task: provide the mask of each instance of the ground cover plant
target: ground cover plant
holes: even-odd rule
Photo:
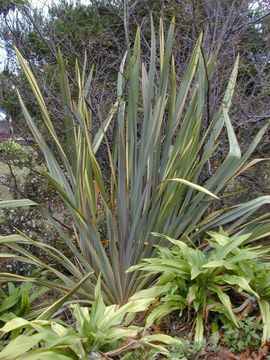
[[[223,326],[224,335],[223,337],[223,341],[229,348],[233,352],[240,352],[250,347],[257,348],[260,346],[261,338],[261,332],[262,328],[261,324],[255,322],[255,317],[247,317],[239,322],[239,328],[234,328],[229,324]]]

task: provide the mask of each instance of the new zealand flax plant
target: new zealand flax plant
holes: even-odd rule
[[[240,150],[228,113],[236,81],[238,62],[237,58],[222,102],[207,126],[205,116],[208,81],[214,74],[214,59],[205,62],[201,52],[202,35],[198,38],[179,86],[177,82],[173,52],[175,22],[171,22],[165,39],[162,21],[157,42],[153,22],[151,28],[151,46],[149,58],[145,64],[141,59],[140,29],[138,29],[133,47],[129,46],[120,66],[117,84],[117,98],[96,134],[90,133],[95,120],[91,110],[91,84],[93,70],[86,76],[86,62],[81,72],[77,63],[75,70],[77,97],[72,95],[64,61],[59,50],[58,59],[58,69],[62,103],[62,110],[65,115],[65,147],[60,141],[35,78],[21,54],[17,51],[19,61],[40,108],[40,114],[54,143],[54,152],[50,148],[18,93],[22,111],[35,139],[46,159],[46,168],[41,171],[59,194],[71,213],[74,224],[74,239],[57,223],[50,219],[74,258],[67,258],[60,249],[56,249],[45,243],[34,241],[20,234],[1,237],[1,242],[17,252],[17,260],[30,262],[50,271],[58,278],[58,282],[49,281],[45,284],[67,293],[88,273],[94,273],[77,292],[77,296],[92,301],[97,277],[102,273],[102,289],[106,303],[125,303],[131,295],[151,283],[151,275],[140,279],[138,271],[126,273],[127,269],[141,260],[156,255],[155,245],[164,243],[164,239],[151,236],[152,231],[185,241],[187,235],[196,245],[205,232],[222,226],[231,233],[245,233],[252,229],[249,241],[264,237],[270,229],[266,215],[243,226],[247,218],[261,206],[270,202],[270,196],[264,196],[233,207],[212,211],[210,206],[227,183],[251,164],[247,164],[247,160],[266,131],[267,125],[262,127],[244,154]],[[207,174],[207,166],[219,144],[219,135],[225,127],[229,142],[229,152],[213,174]],[[30,244],[41,249],[61,265],[65,272],[53,267],[26,250],[23,244]],[[107,148],[108,167],[110,171],[109,185],[97,156],[101,143]],[[113,122],[115,126],[113,143],[110,147],[106,134]],[[106,237],[100,235],[100,216],[105,219]],[[1,280],[10,279],[11,275],[1,274]]]

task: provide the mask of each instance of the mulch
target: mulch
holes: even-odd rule
[[[270,342],[268,342],[260,348],[255,350],[253,349],[247,349],[241,353],[239,354],[232,353],[230,350],[223,348],[225,349],[220,349],[219,351],[214,353],[211,349],[207,350],[206,348],[205,354],[198,356],[196,360],[250,360],[263,360],[268,358],[266,357],[270,355]]]

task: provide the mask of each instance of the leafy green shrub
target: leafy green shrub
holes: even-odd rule
[[[7,141],[0,142],[0,160],[5,163],[6,162],[20,168],[26,167],[30,169],[34,168],[36,166],[37,162],[37,155],[33,150],[32,148],[28,146],[28,147],[22,145],[14,140],[5,140]]]
[[[76,304],[72,306],[75,323],[75,329],[71,326],[56,319],[48,321],[43,320],[44,314],[41,314],[36,320],[28,321],[22,318],[14,318],[6,323],[0,330],[0,338],[12,332],[26,330],[24,333],[11,340],[0,352],[0,360],[14,359],[30,359],[42,360],[55,359],[63,360],[78,359],[101,359],[102,352],[107,351],[108,357],[118,353],[120,354],[131,349],[141,348],[146,346],[154,349],[155,354],[160,353],[169,354],[168,350],[162,346],[155,343],[172,344],[180,344],[181,341],[162,334],[158,335],[149,335],[137,337],[145,329],[130,325],[125,325],[130,315],[138,312],[145,311],[154,299],[135,300],[129,302],[121,307],[117,305],[105,306],[100,287],[100,280],[99,278],[95,290],[95,300],[92,305],[91,309],[86,307],[81,307]],[[116,349],[117,345],[120,345],[120,340],[127,341]]]
[[[158,240],[150,232],[164,233],[186,242],[186,235],[197,245],[205,231],[228,225],[231,233],[235,233],[241,228],[243,233],[249,233],[249,228],[254,229],[249,241],[264,238],[269,232],[269,219],[265,219],[263,224],[256,219],[243,227],[249,215],[255,212],[261,206],[270,202],[270,196],[261,197],[234,207],[213,211],[212,202],[217,200],[217,195],[231,179],[254,163],[247,164],[247,160],[266,131],[267,123],[257,134],[247,150],[242,154],[228,115],[237,75],[238,59],[235,64],[223,99],[214,116],[206,121],[205,112],[209,79],[213,76],[215,59],[205,59],[201,53],[202,35],[198,39],[188,65],[178,86],[172,53],[175,24],[172,20],[166,38],[161,21],[158,47],[154,28],[151,24],[151,49],[148,64],[141,62],[140,30],[138,29],[133,48],[128,45],[128,50],[119,70],[115,102],[98,130],[92,135],[92,123],[97,120],[92,110],[89,92],[93,73],[86,77],[86,61],[82,71],[76,66],[75,75],[78,94],[77,98],[71,97],[71,90],[62,55],[58,55],[58,70],[62,101],[62,114],[65,119],[65,145],[61,144],[37,83],[29,67],[18,51],[18,58],[40,108],[40,113],[55,146],[50,149],[19,94],[22,111],[37,143],[45,156],[47,168],[41,172],[59,194],[71,213],[76,244],[72,241],[69,233],[51,218],[50,219],[73,256],[72,261],[56,248],[45,246],[19,234],[7,237],[6,241],[24,256],[25,261],[32,261],[50,271],[62,282],[62,291],[70,291],[86,274],[93,272],[94,276],[86,282],[76,295],[93,301],[94,285],[98,276],[102,272],[102,289],[106,303],[126,303],[130,296],[153,281],[151,272],[142,282],[136,269],[134,273],[125,273],[128,268],[146,257],[156,256],[156,243],[165,244],[165,239]],[[206,169],[218,145],[220,133],[226,128],[230,151],[212,175]],[[22,250],[19,243],[27,243],[41,248],[66,269],[61,272]],[[101,144],[107,149],[110,177],[103,175],[98,156]],[[114,135],[111,143],[105,135],[115,120]],[[105,220],[106,236],[100,229],[100,213]]]
[[[261,345],[262,329],[262,325],[256,322],[254,317],[247,317],[238,323],[238,328],[233,327],[229,324],[227,324],[222,327],[224,334],[222,339],[228,348],[233,352],[240,352],[248,348],[257,348]]]
[[[250,285],[258,295],[259,293],[260,298],[258,302],[264,325],[263,328],[262,342],[264,343],[270,339],[270,277],[269,264],[261,262],[253,265],[252,270],[243,264],[242,268],[242,272],[249,276],[250,280]]]
[[[40,306],[39,306],[38,302],[35,304],[39,297],[43,296],[48,290],[48,288],[42,287],[38,287],[29,282],[16,287],[13,283],[10,282],[0,288],[0,325],[3,325],[3,323],[16,317],[23,317],[27,319],[32,319],[38,315]],[[45,305],[43,303],[42,307]]]
[[[21,157],[25,157],[27,156],[27,152],[25,148],[14,140],[7,140],[0,143],[0,152],[1,156],[5,157],[9,157],[11,159],[18,159]]]
[[[132,299],[158,298],[159,300],[146,320],[146,328],[166,315],[178,309],[180,318],[183,313],[188,313],[188,319],[194,317],[195,332],[194,341],[199,343],[203,341],[204,326],[210,322],[218,320],[235,327],[239,327],[237,316],[247,311],[249,303],[259,302],[264,324],[263,342],[269,338],[269,320],[263,292],[255,292],[260,290],[259,286],[251,288],[257,277],[262,278],[257,268],[262,266],[266,276],[270,276],[270,269],[268,265],[261,265],[262,257],[270,250],[259,247],[241,247],[251,234],[229,236],[225,233],[207,232],[210,236],[204,249],[200,250],[191,245],[189,246],[181,241],[172,239],[166,236],[164,237],[175,246],[171,249],[158,246],[159,257],[144,259],[141,263],[130,268],[129,271],[138,270],[159,275],[155,285],[149,289],[143,290],[134,295]],[[246,293],[250,294],[247,302]],[[154,234],[158,237],[163,235]]]

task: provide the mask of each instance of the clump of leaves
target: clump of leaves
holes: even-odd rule
[[[18,159],[22,157],[26,157],[27,155],[27,150],[21,145],[13,140],[7,140],[0,143],[0,152],[1,156],[7,157],[10,159]]]
[[[11,164],[21,169],[25,167],[30,169],[35,167],[37,163],[37,155],[33,150],[32,148],[28,146],[24,146],[17,142],[13,140],[7,140],[0,143],[0,159],[2,162]]]
[[[264,324],[264,332],[263,341],[269,339],[268,330],[269,323],[267,315],[269,310],[266,305],[266,300],[260,299],[260,295],[250,286],[251,280],[257,276],[255,270],[263,257],[270,250],[257,247],[240,247],[249,238],[249,234],[230,236],[223,231],[219,233],[213,232],[208,233],[210,237],[207,241],[203,250],[190,246],[179,240],[175,240],[165,236],[167,240],[175,246],[171,249],[158,246],[159,257],[144,259],[141,263],[130,268],[129,271],[138,270],[151,273],[156,275],[160,274],[154,287],[138,292],[131,298],[136,299],[152,297],[159,299],[146,320],[146,327],[151,326],[154,322],[159,321],[165,316],[173,311],[179,310],[179,316],[185,313],[190,321],[194,318],[195,333],[194,341],[199,343],[203,342],[204,327],[210,323],[214,324],[218,319],[224,323],[238,328],[238,316],[242,316],[246,312],[251,311],[250,304],[259,302]],[[264,270],[269,275],[270,269],[266,264]],[[246,299],[246,293],[250,295]],[[215,314],[215,318],[210,314]],[[241,303],[239,307],[239,298]]]
[[[222,329],[224,333],[222,340],[228,347],[232,352],[240,352],[248,348],[257,348],[261,345],[262,329],[262,325],[255,321],[255,317],[247,317],[238,323],[238,327],[234,327],[229,323],[223,326]]]
[[[48,291],[48,288],[44,287],[36,286],[29,282],[16,286],[10,282],[6,284],[3,284],[0,288],[0,325],[2,325],[6,322],[16,317],[25,317],[23,318],[31,319],[37,316],[39,312],[40,306],[36,301]],[[40,307],[43,308],[44,304]]]
[[[244,262],[239,263],[239,267],[241,268],[241,272],[250,279],[250,285],[255,292],[259,295],[258,303],[260,312],[262,317],[263,326],[262,343],[267,342],[270,338],[270,270],[268,261],[265,263],[261,261],[257,262],[253,262],[252,267],[251,264],[247,264]],[[268,258],[270,256],[265,256]]]
[[[195,359],[199,356],[198,355],[202,350],[204,346],[203,342],[202,344],[201,344],[187,340],[183,340],[182,344],[180,345],[173,345],[169,347],[170,354],[173,359],[182,360],[190,359]]]
[[[143,359],[144,353],[142,349],[137,349],[126,353],[125,355],[121,357],[121,360],[132,360]]]
[[[91,308],[87,307],[81,307],[77,304],[71,306],[72,312],[76,323],[75,328],[57,319],[48,321],[43,319],[54,310],[59,308],[59,301],[63,304],[64,299],[59,300],[35,320],[31,321],[18,317],[14,318],[6,323],[0,330],[0,338],[12,332],[26,330],[24,333],[12,339],[0,352],[0,359],[4,360],[13,359],[37,359],[41,360],[56,359],[62,360],[79,359],[101,359],[103,352],[107,352],[103,355],[108,358],[124,353],[131,349],[140,349],[144,347],[148,348],[150,353],[154,356],[159,353],[169,356],[169,352],[166,348],[167,345],[180,344],[180,340],[162,334],[148,335],[143,334],[144,329],[133,325],[129,325],[129,319],[130,315],[146,310],[155,299],[146,299],[132,300],[123,306],[115,305],[106,306],[101,293],[101,286],[99,277],[95,290],[95,299]],[[123,341],[119,346],[119,340]]]

